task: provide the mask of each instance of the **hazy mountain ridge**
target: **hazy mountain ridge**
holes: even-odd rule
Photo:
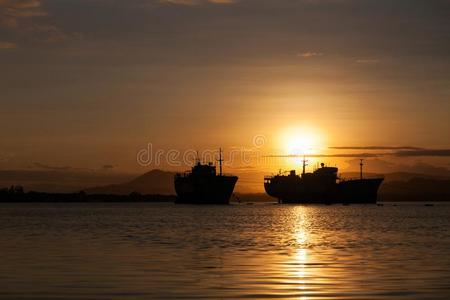
[[[53,193],[70,193],[79,191],[87,187],[100,186],[114,184],[120,184],[136,177],[136,174],[132,174],[113,172],[76,171],[68,170],[0,170],[0,187],[8,187],[12,185],[21,185],[28,191],[46,192]]]
[[[173,180],[175,172],[154,169],[139,176],[126,174],[71,173],[60,171],[0,171],[0,186],[7,187],[11,185],[24,185],[26,190],[30,190],[50,192],[75,192],[83,190],[88,194],[101,194],[128,195],[132,193],[170,195],[175,195]],[[450,177],[445,175],[433,175],[403,172],[395,172],[382,175],[386,178],[379,190],[379,201],[416,201],[421,200],[450,201]],[[237,196],[235,200],[240,200],[244,202],[258,202],[258,199],[271,200],[263,191],[263,182],[261,177],[260,191],[246,187],[247,182],[244,180],[235,192]],[[359,178],[359,172],[344,172],[339,175],[343,178]],[[364,177],[381,176],[382,174],[365,173]],[[256,177],[253,182],[258,182]]]
[[[448,174],[437,175],[427,174],[412,172],[393,172],[391,173],[364,173],[362,177],[385,177],[385,182],[398,181],[408,181],[414,178],[422,178],[438,180],[443,180],[450,179],[450,175]],[[361,173],[357,172],[344,172],[339,174],[339,178],[359,178]]]
[[[432,200],[437,201],[450,200],[450,178],[443,176],[435,176],[415,173],[398,172],[385,174],[384,173],[385,181],[381,186],[379,194],[380,200],[403,201]],[[176,173],[158,170],[152,170],[126,183],[93,188],[84,190],[88,193],[119,194],[128,194],[132,192],[136,192],[144,194],[174,194],[173,181],[173,176]],[[256,202],[257,197],[262,197],[265,193],[248,193],[240,191],[235,200]],[[359,173],[353,172],[341,173],[343,178],[354,178],[359,176]],[[363,175],[369,177],[376,176],[380,176],[380,174],[367,173]],[[265,201],[271,199],[267,197],[263,197]]]
[[[429,178],[415,177],[405,181],[387,181],[382,184],[379,191],[379,200],[384,201],[450,201],[450,179],[435,179]]]
[[[136,192],[142,194],[152,194],[171,195],[175,194],[173,179],[175,174],[174,172],[164,171],[158,169],[154,169],[141,175],[130,181],[125,183],[94,187],[83,190],[88,194],[113,194],[124,195]]]

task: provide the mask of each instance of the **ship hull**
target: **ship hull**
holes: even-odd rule
[[[364,179],[342,181],[338,183],[324,185],[320,184],[314,185],[314,184],[302,182],[302,179],[297,178],[295,179],[277,180],[264,183],[267,194],[278,199],[280,203],[320,203],[324,204],[341,203],[348,203],[363,204],[376,203],[378,190],[384,178]]]
[[[372,179],[365,179],[345,181],[339,183],[339,192],[340,202],[349,203],[377,203],[377,198],[378,190],[384,178],[374,178]]]
[[[175,202],[181,204],[229,204],[230,198],[233,192],[236,183],[239,177],[234,176],[212,176],[207,178],[203,177],[183,177],[179,176],[175,178],[175,189],[177,197]]]

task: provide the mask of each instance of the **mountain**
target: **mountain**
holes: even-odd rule
[[[0,170],[0,188],[9,187],[13,185],[19,185],[24,187],[26,191],[31,191],[53,193],[71,193],[79,191],[85,187],[100,186],[111,184],[119,184],[130,180],[137,176],[135,174],[131,174],[111,172],[89,171],[65,170]]]
[[[26,191],[30,191],[54,193],[71,193],[83,190],[88,194],[104,194],[127,195],[131,193],[171,195],[175,194],[173,183],[174,172],[164,171],[155,169],[141,175],[104,172],[37,170],[0,170],[0,188],[9,187],[13,185],[20,185],[25,187]],[[450,201],[450,175],[440,173],[432,175],[427,174],[403,172],[384,173],[385,180],[380,188],[379,195],[381,201],[445,200]],[[235,191],[243,202],[256,202],[262,199],[271,199],[266,197],[263,186],[263,172],[235,172],[240,177]],[[340,175],[345,178],[359,178],[359,172],[344,172]],[[373,173],[363,173],[368,177],[377,175]]]
[[[173,179],[175,174],[176,173],[154,169],[128,182],[118,184],[114,184],[84,189],[87,194],[111,194],[124,195],[136,192],[142,194],[152,194],[171,195],[175,194]]]
[[[380,200],[391,201],[440,200],[449,200],[450,195],[447,186],[450,186],[448,178],[443,178],[439,176],[435,176],[413,173],[400,172],[384,174],[385,180],[381,187],[379,192]],[[127,195],[134,192],[142,194],[150,194],[173,195],[175,194],[174,186],[173,182],[174,172],[164,171],[155,169],[124,183],[107,185],[84,189],[87,194],[104,194]],[[250,182],[244,180],[241,189],[236,191],[241,201],[257,202],[256,198],[260,199],[271,200],[263,191],[263,181],[253,180]],[[347,178],[355,178],[359,177],[359,173],[355,172],[346,172],[341,175]],[[247,187],[250,183],[255,185],[255,189],[261,192],[252,193],[253,190]],[[378,174],[365,173],[365,176],[374,176]]]
[[[371,173],[365,172],[362,176],[368,178],[381,176],[385,178],[384,182],[401,181],[408,181],[415,178],[433,179],[438,180],[443,180],[450,179],[450,175],[444,174],[425,174],[421,173],[403,172],[381,173]],[[341,178],[359,178],[361,173],[357,172],[344,172],[339,174]]]
[[[392,181],[383,183],[380,188],[379,195],[379,200],[384,201],[450,201],[450,179],[436,179],[420,177],[416,177],[403,181]]]

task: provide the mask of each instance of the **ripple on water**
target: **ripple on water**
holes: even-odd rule
[[[447,299],[450,292],[450,259],[448,253],[450,246],[450,206],[445,204],[426,207],[422,205],[374,206],[299,206],[261,205],[218,207],[180,206],[165,204],[104,204],[32,205],[1,205],[0,212],[1,255],[0,274],[2,299],[170,299],[174,298],[189,299],[247,298],[252,299],[357,299],[420,298]]]

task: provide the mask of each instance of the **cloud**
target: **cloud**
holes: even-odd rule
[[[344,154],[309,154],[305,156],[307,157],[314,158],[360,158],[377,157],[385,155],[382,153],[346,153]],[[295,154],[290,154],[286,155],[267,155],[263,157],[272,158],[296,158],[303,157],[306,155]]]
[[[217,4],[231,4],[236,2],[236,0],[209,0],[209,2]]]
[[[68,38],[68,36],[63,30],[56,26],[52,25],[40,25],[36,24],[31,26],[27,28],[27,32],[28,31],[33,34],[35,38],[37,38],[41,41],[50,43],[54,43],[63,41]]]
[[[229,166],[228,168],[235,170],[244,171],[256,170],[256,167],[254,166]]]
[[[0,49],[13,49],[17,48],[17,44],[12,42],[1,42],[0,40]]]
[[[100,168],[103,170],[110,170],[115,168],[115,166],[113,165],[104,165]]]
[[[450,149],[422,149],[418,150],[405,150],[394,152],[393,155],[401,157],[416,157],[421,156],[442,157],[450,157]]]
[[[408,180],[410,177],[403,174],[405,173],[422,174],[438,176],[450,176],[450,171],[447,167],[437,166],[421,162],[410,164],[406,164],[379,159],[375,158],[376,159],[369,159],[365,161],[365,168],[368,172],[377,173],[396,173],[400,172],[402,174],[399,176],[390,176],[390,180],[396,180],[401,179]],[[348,167],[343,171],[359,171],[360,165],[360,159],[352,159],[347,161]]]
[[[47,16],[47,12],[42,8],[41,0],[0,0],[0,26],[14,28],[18,27],[21,19],[29,18],[34,17]]]
[[[360,59],[356,60],[356,63],[361,64],[377,64],[381,62],[381,60],[377,59]]]
[[[64,171],[72,169],[70,166],[53,166],[37,162],[36,163],[35,161],[34,166],[41,169],[51,170],[55,170]]]
[[[423,150],[424,148],[417,147],[411,146],[339,146],[335,147],[328,147],[329,149],[340,150]]]
[[[80,38],[80,34],[67,34],[59,27],[54,25],[49,19],[49,14],[43,7],[42,0],[0,0],[0,26],[10,31],[11,35],[20,36],[22,41],[25,36],[26,41],[50,43],[60,42],[70,37]],[[6,46],[10,46],[9,50],[18,46],[14,43],[6,44]],[[0,49],[5,49],[5,48],[0,45]],[[38,20],[34,17],[40,17]]]
[[[315,57],[320,57],[324,55],[323,53],[317,52],[305,52],[301,53],[298,53],[298,56],[303,58],[307,59]]]
[[[369,153],[365,152],[361,153],[325,154],[312,154],[306,155],[307,157],[318,158],[358,158],[381,157],[387,156],[406,157],[450,157],[450,149],[426,149],[418,147],[408,146],[401,147],[381,146],[368,146],[364,147],[329,147],[330,149],[339,150],[395,150],[397,151],[379,152],[374,153],[372,152]],[[302,157],[305,155],[299,154],[277,155],[268,155],[264,157],[294,158],[298,157]]]
[[[385,150],[390,152],[374,153],[378,156],[386,156],[409,157],[421,157],[419,156],[427,157],[425,156],[434,157],[450,157],[450,149],[428,149],[420,147],[412,146],[340,146],[336,147],[329,147],[329,149],[336,150]],[[355,157],[359,155],[358,153]],[[395,151],[388,151],[393,150]]]
[[[211,3],[214,4],[220,4],[224,5],[228,4],[232,4],[236,2],[236,0],[161,0],[158,2],[162,3],[167,4],[184,5],[193,6]]]

